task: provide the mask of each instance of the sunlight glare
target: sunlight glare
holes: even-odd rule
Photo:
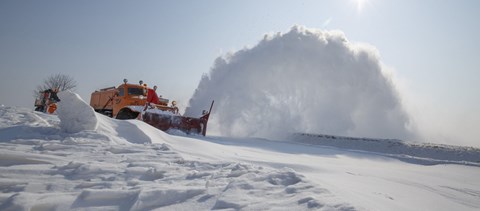
[[[357,12],[361,12],[368,0],[354,0],[356,4],[357,10]]]

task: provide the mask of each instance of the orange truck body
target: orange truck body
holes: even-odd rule
[[[98,91],[93,92],[91,95],[90,104],[97,112],[107,115],[111,117],[116,117],[121,110],[129,107],[130,106],[145,106],[147,102],[147,93],[150,88],[145,86],[134,84],[130,84],[126,83],[121,85],[117,87],[119,88],[111,87],[105,88]],[[168,99],[161,99],[159,104],[154,105],[159,109],[166,111],[174,111],[174,108],[168,106]]]
[[[110,87],[96,91],[91,94],[90,104],[95,111],[117,119],[139,119],[161,130],[166,131],[170,129],[175,129],[183,131],[188,134],[192,133],[206,136],[207,124],[211,110],[213,106],[213,101],[208,112],[204,111],[201,117],[185,117],[178,114],[178,108],[173,105],[168,107],[169,99],[158,98],[154,90],[146,86],[135,84],[129,84],[125,82],[116,88]],[[153,101],[148,103],[147,99]]]
[[[111,101],[110,98],[112,98],[116,95],[117,91],[118,90],[114,88],[116,87],[108,87],[110,88],[101,89],[100,91],[96,91],[91,94],[90,104],[96,111],[100,113],[104,113],[110,116],[112,116],[113,108],[113,98]]]

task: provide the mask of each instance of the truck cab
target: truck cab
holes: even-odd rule
[[[147,93],[155,93],[154,90],[144,85],[124,83],[118,86],[117,88],[113,87],[104,88],[94,92],[91,95],[90,104],[94,109],[96,111],[105,115],[119,119],[133,119],[137,117],[145,107],[147,103]],[[169,99],[160,98],[159,102],[153,106],[163,111],[176,111],[173,107],[168,106]]]

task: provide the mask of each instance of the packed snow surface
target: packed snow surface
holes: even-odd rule
[[[423,162],[422,159],[431,159],[430,155],[402,153],[413,158],[405,160],[398,156],[392,156],[388,143],[376,148],[377,141],[368,142],[375,151],[370,151],[366,148],[354,148],[353,140],[341,137],[346,148],[342,146],[323,146],[330,139],[321,135],[296,135],[287,140],[279,141],[255,138],[238,138],[191,136],[172,136],[137,120],[114,120],[100,114],[62,117],[35,112],[28,109],[11,107],[0,107],[0,210],[210,210],[215,209],[238,210],[480,210],[480,174],[478,149],[449,146],[459,153],[455,160],[446,152],[440,150],[435,160],[444,162]],[[59,108],[73,108],[84,111],[77,95],[66,93]],[[77,121],[79,124],[64,124],[63,121]],[[469,149],[473,154],[462,160]],[[91,128],[92,122],[96,122],[96,128]],[[76,132],[70,132],[74,129],[85,128]]]

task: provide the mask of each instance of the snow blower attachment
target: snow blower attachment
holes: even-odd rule
[[[169,100],[164,98],[158,97],[156,93],[156,87],[150,88],[142,81],[138,84],[128,84],[126,78],[123,84],[117,87],[108,87],[92,93],[90,103],[96,112],[118,119],[139,119],[161,130],[166,131],[170,129],[175,129],[180,130],[188,134],[199,134],[206,136],[207,124],[213,105],[213,101],[208,112],[204,111],[201,117],[188,117],[180,115],[176,106],[176,102],[172,101],[171,106],[168,106]]]
[[[158,112],[154,111],[152,112],[147,110],[142,117],[143,121],[161,130],[177,129],[185,132],[188,134],[200,134],[206,136],[207,124],[214,101],[212,101],[209,112],[203,112],[203,114],[200,118],[186,117],[178,115],[172,115],[166,112]]]

